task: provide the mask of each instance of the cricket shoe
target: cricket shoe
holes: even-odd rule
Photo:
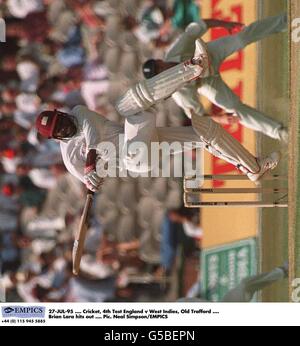
[[[249,172],[247,174],[248,177],[251,181],[256,182],[260,180],[265,174],[271,170],[272,170],[277,166],[280,159],[280,153],[278,152],[273,152],[268,156],[264,158],[257,158],[257,162],[260,168],[260,169],[257,173],[253,173]]]
[[[209,56],[205,42],[198,38],[195,42],[195,49],[194,56],[192,59],[192,63],[195,64],[199,64],[203,69],[200,76],[202,78],[208,77],[210,74],[210,67]]]

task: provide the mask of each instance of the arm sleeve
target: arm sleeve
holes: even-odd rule
[[[180,35],[171,46],[167,52],[165,58],[166,61],[172,61],[172,58],[184,54],[190,54],[192,58],[194,52],[195,46],[195,40],[205,34],[207,30],[207,25],[202,19],[199,23],[194,22],[189,24],[185,30],[185,32]]]
[[[60,144],[61,150],[62,158],[65,166],[69,173],[73,175],[74,177],[78,179],[83,183],[85,183],[84,180],[84,162],[79,161],[77,164],[78,165],[75,165],[71,163],[69,155],[67,153],[63,143]]]
[[[198,95],[196,86],[194,85],[186,85],[178,91],[173,94],[172,97],[178,106],[184,111],[187,116],[190,120],[192,116],[192,112],[198,114],[196,115],[202,116],[205,112],[204,108],[201,103],[199,99],[199,95]]]
[[[83,123],[83,132],[86,140],[87,150],[93,149],[94,148],[100,143],[101,139],[101,135],[98,130],[98,128],[95,117],[91,116],[86,118]],[[93,113],[95,112],[90,112]]]
[[[86,106],[76,106],[72,111],[76,116],[79,122],[86,141],[86,150],[94,149],[101,141],[102,134],[104,130],[104,123],[107,121],[104,117],[97,113],[89,110]]]

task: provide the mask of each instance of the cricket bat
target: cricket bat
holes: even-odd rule
[[[72,256],[73,264],[73,273],[74,275],[78,275],[80,268],[80,264],[83,251],[84,247],[84,244],[88,227],[89,215],[90,208],[92,204],[94,196],[93,192],[88,190],[85,203],[83,212],[81,218],[79,227],[74,240]]]

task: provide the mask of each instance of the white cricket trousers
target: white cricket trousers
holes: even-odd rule
[[[129,171],[139,173],[146,173],[157,167],[158,162],[150,162],[151,154],[150,150],[152,142],[165,142],[169,144],[176,142],[180,144],[179,149],[173,153],[179,153],[197,147],[203,147],[214,155],[219,157],[236,166],[242,166],[248,171],[253,172],[257,172],[259,168],[255,157],[248,151],[235,139],[209,117],[193,117],[193,126],[183,127],[156,127],[156,119],[155,114],[148,112],[141,112],[136,115],[125,118],[124,134],[123,161],[125,168]],[[139,165],[135,164],[138,160]]]
[[[215,75],[201,80],[201,85],[198,89],[198,93],[206,97],[212,102],[229,113],[236,113],[240,119],[240,123],[246,127],[262,133],[274,139],[280,139],[278,131],[282,126],[282,124],[274,120],[263,113],[241,102],[238,96],[234,94],[232,90],[227,85],[223,80],[219,73]],[[286,13],[282,15],[271,17],[257,21],[244,28],[240,33],[215,40],[208,43],[207,47],[214,71],[219,71],[220,64],[231,54],[240,50],[252,43],[260,40],[272,34],[281,32],[285,30],[287,26],[287,18]]]
[[[204,147],[199,136],[194,130],[192,126],[184,127],[156,127],[156,117],[154,113],[150,112],[141,112],[135,115],[127,117],[124,124],[124,137],[123,160],[125,168],[129,171],[137,173],[145,173],[150,171],[155,168],[150,161],[151,155],[151,143],[156,142],[166,142],[170,144],[174,142],[180,142],[182,150],[178,150],[177,153],[192,149],[194,147]],[[183,146],[188,142],[190,145]],[[136,164],[137,160],[139,163],[138,167]],[[141,143],[145,145],[140,145]]]

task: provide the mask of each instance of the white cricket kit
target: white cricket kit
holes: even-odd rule
[[[179,127],[156,127],[156,121],[155,114],[148,112],[143,112],[125,119],[125,143],[129,148],[124,157],[124,166],[130,171],[138,173],[143,173],[148,172],[155,167],[143,162],[142,157],[149,157],[149,149],[152,142],[165,142],[169,144],[176,142],[181,143],[181,148],[176,153],[182,152],[197,147],[203,147],[214,155],[221,158],[237,167],[245,173],[250,172],[258,172],[260,168],[255,157],[217,123],[207,116],[201,117],[193,114],[192,121],[193,126]],[[130,144],[138,142],[142,142],[146,144],[146,148],[137,149],[133,148],[130,150]],[[134,166],[134,159],[138,159],[141,163],[139,167]]]
[[[191,60],[191,58],[199,58],[198,52],[201,51],[201,43],[200,41],[193,45],[194,49],[194,54],[191,55],[190,59],[166,70],[155,76],[149,79],[142,80],[129,89],[126,93],[119,98],[116,103],[116,108],[120,115],[127,117],[148,109],[155,104],[171,96],[175,92],[183,87],[186,83],[199,78],[204,71],[203,67],[198,64],[194,64]]]
[[[84,170],[88,150],[98,148],[100,143],[106,142],[111,143],[116,146],[116,153],[118,156],[119,142],[119,135],[124,135],[121,143],[123,154],[123,160],[122,167],[132,172],[141,173],[147,172],[152,169],[151,162],[146,162],[138,167],[136,167],[136,160],[141,160],[148,152],[152,142],[163,142],[171,143],[175,141],[183,144],[189,142],[191,146],[182,146],[183,149],[188,150],[192,147],[199,147],[203,146],[199,137],[192,127],[163,127],[157,128],[155,115],[150,112],[145,112],[132,116],[127,117],[123,125],[118,124],[109,120],[97,113],[89,110],[86,106],[77,106],[72,109],[71,114],[73,116],[78,128],[76,135],[70,139],[60,140],[60,146],[63,160],[66,167],[69,172],[84,183]],[[106,162],[116,157],[110,157],[98,151],[102,159],[97,162],[97,173],[100,174],[101,164],[104,160]],[[142,142],[147,145],[131,151],[130,144],[139,142]],[[124,152],[127,147],[128,151]]]
[[[143,142],[147,144],[147,148],[128,151],[125,157],[126,168],[131,171],[136,170],[131,163],[134,163],[133,157],[138,158],[141,163],[143,157],[149,157],[149,152],[150,143],[157,140],[160,142],[165,141],[169,143],[176,141],[182,142],[197,142],[201,147],[201,142],[205,144],[205,148],[214,155],[220,157],[233,164],[244,172],[258,172],[260,168],[257,163],[256,158],[231,136],[220,126],[211,119],[207,117],[201,118],[193,115],[193,128],[156,128],[155,123],[155,117],[152,113],[138,112],[149,107],[169,94],[172,89],[178,89],[179,83],[175,82],[177,77],[171,77],[172,73],[178,73],[181,68],[182,64],[180,64],[159,74],[158,75],[144,82],[149,82],[150,90],[157,90],[157,98],[149,96],[146,88],[141,88],[143,81],[132,88],[120,98],[117,106],[118,112],[125,116],[129,116],[125,122],[125,143],[130,144],[139,141]],[[168,54],[178,54],[181,47],[185,47],[188,54],[190,54],[188,58],[201,56],[201,52],[205,50],[201,42],[195,41],[195,35],[199,35],[201,27],[194,23],[187,28],[187,40],[183,40],[182,36],[176,41],[177,45],[170,50]],[[148,162],[139,165],[139,173],[148,172],[153,167],[149,167]],[[194,110],[199,108],[200,104],[196,98],[190,111],[190,115],[195,114]],[[198,89],[194,87],[194,98]],[[183,84],[186,85],[188,78],[186,78]],[[183,60],[188,56],[184,55]],[[154,84],[159,89],[155,89]],[[166,79],[167,83],[163,84]],[[185,99],[182,103],[184,106]]]
[[[90,149],[95,149],[101,141],[105,141],[114,142],[115,139],[118,138],[118,134],[123,132],[123,126],[108,120],[104,117],[97,113],[89,110],[87,107],[79,105],[72,109],[71,114],[74,118],[77,126],[77,132],[73,138],[60,140],[60,147],[64,164],[69,172],[84,183],[84,171],[87,154]]]
[[[279,139],[279,134],[278,130],[282,127],[282,124],[272,119],[263,113],[241,102],[241,101],[225,83],[219,73],[219,68],[222,62],[230,55],[242,49],[251,43],[259,41],[272,34],[281,32],[286,30],[287,25],[287,19],[286,14],[266,18],[255,22],[245,27],[239,34],[231,35],[206,43],[212,69],[212,75],[184,86],[184,88],[171,95],[176,102],[185,112],[190,119],[193,112],[199,115],[204,115],[204,110],[198,99],[200,94],[206,97],[212,102],[229,113],[235,113],[240,119],[240,123],[249,128],[262,133],[272,138]],[[194,43],[197,38],[205,33],[205,27],[200,23],[191,23],[186,30],[174,43],[166,54],[165,61],[171,62],[178,62],[183,61],[193,56]]]
[[[192,114],[192,124],[195,131],[205,144],[205,149],[215,156],[223,159],[237,167],[245,173],[250,172],[258,172],[260,168],[255,157],[238,141],[226,131],[224,129],[221,125],[212,120],[210,116],[203,116],[201,117],[195,114]]]
[[[180,148],[173,153],[178,153],[198,147],[203,147],[203,144],[199,136],[192,126],[180,127],[156,127],[156,117],[154,112],[140,112],[136,115],[127,117],[124,124],[124,133],[125,137],[124,144],[124,148],[126,148],[126,152],[123,152],[123,159],[124,167],[129,171],[137,173],[145,173],[150,171],[155,168],[155,163],[143,160],[143,158],[150,157],[150,153],[151,143],[155,142],[159,143],[164,142],[170,144],[176,142],[181,144]],[[135,147],[134,144],[142,141],[146,145],[142,147]],[[136,166],[136,160],[139,160],[139,167]]]
[[[135,158],[141,158],[147,155],[152,142],[194,142],[196,146],[202,146],[203,141],[207,150],[240,168],[244,171],[256,173],[259,169],[256,159],[219,125],[207,117],[192,116],[193,127],[156,127],[154,114],[150,112],[140,112],[167,96],[179,87],[180,83],[184,84],[201,74],[202,68],[197,65],[189,65],[181,64],[176,66],[174,70],[170,69],[158,75],[148,83],[141,83],[128,91],[120,100],[117,106],[119,112],[126,117],[124,127],[108,120],[83,106],[77,106],[71,111],[78,124],[78,131],[75,137],[61,142],[61,148],[63,159],[67,168],[71,173],[82,181],[87,151],[95,147],[103,141],[111,142],[118,145],[119,134],[124,133],[124,147],[141,141],[147,145],[140,148],[126,150],[123,158],[123,163],[126,169],[139,173],[147,172],[152,169],[148,162],[137,167]],[[221,76],[217,73],[201,80],[201,85],[198,89],[198,93],[205,95],[214,103],[229,112],[234,112],[241,118],[241,123],[254,130],[262,132],[274,138],[278,138],[278,129],[281,125],[254,109],[242,103],[223,81]],[[251,43],[263,38],[273,33],[282,31],[286,26],[286,15],[281,15],[256,22],[246,27],[238,34],[210,42],[207,46],[211,59],[213,70],[217,72],[221,63],[227,56]],[[184,34],[189,33],[187,42],[182,35],[176,42],[183,45],[171,48],[167,55],[168,60],[173,62],[172,53],[177,54],[177,58],[186,58],[184,51],[180,53],[180,48],[192,49],[190,59],[194,55],[195,39],[191,37],[198,24],[192,23]],[[195,109],[190,107],[190,114],[194,115]],[[188,48],[190,41],[193,40],[192,48]],[[170,72],[177,72],[177,76],[173,77]],[[183,72],[184,77],[180,75],[179,71]],[[191,84],[194,89],[198,87]],[[190,96],[186,92],[186,97]],[[108,161],[109,157],[104,159]]]

